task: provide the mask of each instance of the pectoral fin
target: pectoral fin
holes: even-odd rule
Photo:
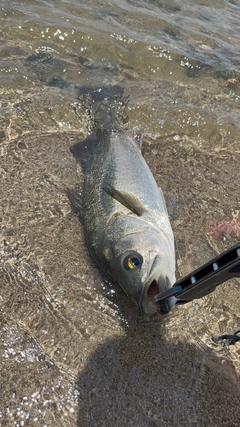
[[[120,191],[109,185],[105,187],[104,186],[103,190],[120,203],[135,214],[139,216],[141,216],[146,210],[146,209],[142,203],[132,194],[124,191]]]

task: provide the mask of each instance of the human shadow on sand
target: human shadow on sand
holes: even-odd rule
[[[78,427],[85,427],[89,426],[104,427],[116,426],[121,427],[182,426],[237,426],[240,418],[239,401],[239,379],[231,362],[226,357],[228,349],[222,351],[224,358],[215,356],[210,348],[202,344],[190,344],[179,337],[177,340],[166,336],[161,336],[159,332],[159,324],[153,322],[139,325],[127,329],[125,337],[117,337],[106,341],[103,345],[99,345],[88,361],[86,368],[79,376],[77,386],[79,393],[79,406]]]

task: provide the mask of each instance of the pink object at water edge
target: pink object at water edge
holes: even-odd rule
[[[237,239],[240,240],[240,218],[231,218],[233,219],[226,218],[225,220],[219,221],[209,220],[207,223],[208,232],[211,237],[216,240],[222,240],[225,234],[227,234],[232,237]]]

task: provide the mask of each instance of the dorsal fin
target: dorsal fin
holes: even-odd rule
[[[164,212],[168,215],[168,213],[165,200],[162,189],[159,187],[158,186],[160,197],[161,199]]]
[[[97,138],[96,133],[95,133],[90,136],[90,137],[83,141],[78,142],[71,146],[70,149],[71,152],[74,156],[77,162],[81,165],[84,170],[86,165],[86,164],[91,156],[93,151],[96,146],[97,142]]]
[[[134,128],[130,130],[128,128],[127,133],[128,135],[132,140],[140,152],[141,152],[142,146],[142,135],[138,127],[134,127]]]
[[[116,189],[112,186],[108,185],[104,187],[103,186],[103,190],[112,197],[124,206],[135,214],[139,216],[141,216],[146,210],[146,209],[142,203],[132,194],[124,191],[120,191]]]
[[[133,138],[135,143],[136,143],[137,146],[140,151],[141,151],[142,147],[142,137],[141,133],[136,133],[138,134],[134,134],[134,138]]]
[[[83,218],[83,201],[82,197],[77,191],[73,190],[71,190],[67,188],[66,191],[66,193],[71,203],[71,205],[74,209],[76,211],[80,213],[81,218]]]

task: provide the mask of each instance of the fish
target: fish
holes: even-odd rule
[[[151,314],[159,313],[167,314],[176,301],[174,296],[158,304],[154,304],[154,297],[162,291],[171,287],[175,282],[175,257],[174,238],[162,190],[158,186],[141,152],[142,141],[138,135],[132,138],[120,123],[114,117],[115,112],[109,99],[105,98],[96,106],[95,117],[96,128],[90,137],[73,145],[70,149],[75,158],[83,166],[85,175],[84,182],[83,195],[79,194],[75,191],[67,190],[68,196],[71,202],[78,211],[83,222],[86,244],[92,257],[100,268],[108,277],[119,285],[123,290],[139,307],[144,313]]]

